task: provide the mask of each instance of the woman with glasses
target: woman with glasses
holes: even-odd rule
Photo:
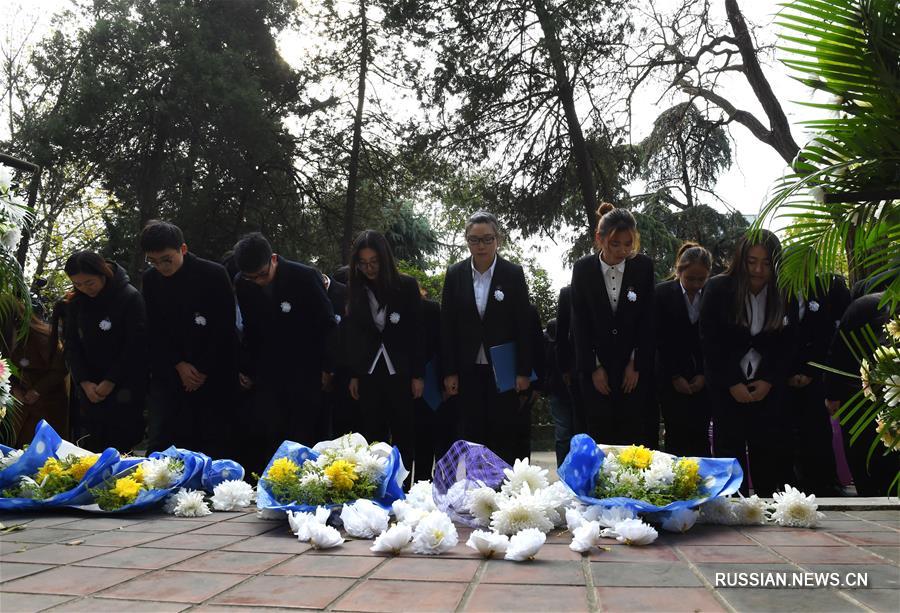
[[[95,452],[101,452],[108,447],[115,447],[122,453],[130,451],[142,438],[144,430],[143,411],[147,387],[147,335],[145,305],[140,292],[129,283],[129,278],[124,269],[93,252],[81,251],[70,256],[63,267],[75,289],[67,295],[64,318],[64,355],[72,375],[73,384],[80,401],[81,422],[89,434],[81,445]],[[59,315],[58,311],[52,327],[56,331]]]
[[[359,402],[363,423],[363,433],[369,441],[390,441],[399,448],[405,465],[411,470],[415,459],[414,400],[421,397],[424,389],[425,341],[422,301],[416,280],[399,272],[385,236],[373,230],[364,230],[355,240],[351,249],[347,315],[345,320],[346,330],[346,354],[351,374],[349,385],[350,396]]]
[[[521,444],[511,439],[520,414],[525,408],[533,366],[532,356],[533,334],[527,285],[522,267],[507,261],[497,254],[501,239],[499,224],[492,214],[481,211],[471,216],[465,225],[465,236],[471,256],[449,267],[445,276],[441,309],[442,338],[441,347],[445,390],[449,397],[458,397],[460,436],[472,442],[484,444],[509,463],[513,463],[515,450]],[[493,366],[509,368],[514,376],[514,388],[498,392],[497,378]],[[511,345],[515,357],[506,364],[494,364],[491,348]]]

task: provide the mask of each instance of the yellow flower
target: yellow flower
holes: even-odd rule
[[[684,458],[678,461],[675,471],[675,478],[677,487],[683,491],[692,491],[697,488],[700,480],[699,469],[699,464],[695,459]]]
[[[39,470],[37,474],[36,480],[39,484],[43,479],[52,474],[60,474],[64,471],[59,461],[51,457],[46,460],[44,464]]]
[[[133,502],[136,498],[141,489],[141,485],[131,477],[124,477],[116,480],[115,486],[112,492],[127,502],[126,504]]]
[[[356,467],[353,463],[346,460],[337,460],[324,469],[324,473],[330,480],[336,489],[341,490],[347,490],[351,489],[358,477]]]
[[[652,459],[653,452],[642,445],[638,446],[632,445],[620,453],[618,457],[621,464],[628,466],[632,466],[639,469],[644,469],[650,466]]]
[[[299,466],[289,458],[283,457],[274,461],[267,474],[267,478],[272,481],[278,483],[282,483],[289,482],[296,479],[299,470]]]
[[[142,462],[137,467],[133,473],[131,474],[131,478],[137,482],[143,485],[144,481],[144,467]]]
[[[91,467],[96,463],[99,458],[99,455],[93,454],[78,459],[69,469],[70,474],[76,479],[80,481]]]

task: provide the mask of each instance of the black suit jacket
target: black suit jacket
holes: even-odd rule
[[[722,273],[712,278],[704,289],[701,305],[700,336],[706,375],[709,385],[724,389],[746,381],[746,375],[742,370],[740,363],[744,355],[753,347],[762,357],[753,379],[766,381],[774,386],[782,384],[786,378],[791,356],[791,340],[789,332],[784,329],[770,331],[764,330],[755,336],[751,336],[749,327],[738,325],[734,319],[735,299],[733,278]],[[774,287],[769,287],[768,292],[776,291]]]
[[[154,379],[177,380],[176,364],[184,360],[215,380],[227,381],[230,386],[237,385],[237,334],[235,324],[235,300],[230,279],[223,265],[186,253],[182,267],[172,277],[165,277],[155,269],[148,269],[143,276],[142,292],[146,303],[150,344],[151,373]]]
[[[567,285],[560,290],[557,308],[557,332],[555,342],[556,365],[560,373],[572,372],[575,361],[575,355],[572,320],[571,286]]]
[[[629,361],[631,352],[635,350],[635,368],[649,375],[652,371],[655,353],[654,331],[653,327],[655,286],[652,261],[646,255],[638,254],[626,260],[617,308],[613,315],[598,254],[590,254],[578,260],[574,266],[571,287],[577,371],[588,373],[595,371],[597,359],[610,375],[618,376],[623,372]],[[629,291],[634,291],[636,299],[632,302],[627,297]]]
[[[425,357],[425,331],[421,296],[415,278],[400,273],[396,286],[386,289],[384,301],[386,319],[383,331],[379,331],[375,324],[365,289],[352,297],[345,320],[347,327],[347,357],[352,376],[359,377],[368,372],[383,343],[398,376],[414,378],[424,377]]]
[[[869,350],[868,343],[862,338],[864,327],[868,324],[878,340],[884,342],[884,326],[890,318],[890,311],[887,304],[883,308],[878,306],[883,294],[879,292],[860,297],[853,301],[844,313],[837,332],[832,337],[827,356],[827,364],[832,368],[855,375],[859,374],[860,364],[848,345],[847,341],[853,342],[852,335],[857,338],[865,350],[865,354],[858,357],[870,359],[873,352]],[[826,372],[825,376],[826,398],[830,400],[839,400],[845,402],[861,389],[861,383],[859,379]]]
[[[804,316],[800,319],[799,301],[794,297],[789,301],[787,314],[792,341],[791,361],[787,372],[788,376],[801,374],[812,377],[821,377],[823,370],[810,365],[810,362],[824,363],[830,342],[835,332],[835,323],[839,322],[848,302],[849,292],[842,278],[837,275],[830,279],[827,287],[823,288],[817,285],[815,291],[807,298]]]
[[[476,306],[473,282],[471,257],[450,266],[445,276],[441,306],[441,318],[442,334],[441,338],[442,368],[445,375],[453,375],[473,369],[478,355],[479,347],[483,344],[488,361],[492,361],[489,348],[511,342],[517,343],[516,372],[518,376],[530,376],[533,368],[533,324],[529,311],[528,289],[522,267],[497,256],[484,316],[480,317]]]
[[[243,319],[244,331],[241,358],[241,372],[253,378],[261,378],[280,386],[290,386],[299,383],[307,385],[320,381],[325,357],[325,341],[335,324],[334,314],[319,272],[311,267],[279,257],[275,277],[268,287],[264,288],[238,277],[236,291]]]
[[[688,380],[704,372],[703,360],[699,332],[699,322],[691,324],[688,311],[680,281],[676,279],[657,284],[655,298],[657,342],[657,369],[660,379],[660,384],[666,388],[671,387],[671,378],[682,377]]]
[[[440,358],[441,335],[441,307],[439,302],[429,299],[422,299],[425,338],[425,355],[426,363],[435,358]]]

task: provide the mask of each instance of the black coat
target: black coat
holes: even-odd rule
[[[113,262],[109,262],[115,273],[96,297],[92,298],[78,292],[67,305],[64,323],[65,345],[65,358],[76,384],[86,381],[98,383],[106,379],[116,384],[117,388],[133,390],[138,395],[146,389],[148,370],[147,341],[147,322],[144,302],[140,292],[129,283],[129,277],[123,268]]]
[[[667,389],[671,386],[671,379],[678,377],[682,377],[688,380],[704,372],[703,358],[699,332],[699,322],[691,324],[683,290],[679,279],[663,282],[657,285],[655,297],[657,344],[657,372],[660,378],[660,385]]]
[[[547,344],[542,326],[539,312],[534,304],[529,304],[529,310],[532,324],[533,352],[533,369],[537,378],[533,385],[533,389],[539,391],[544,391],[545,387],[545,380],[547,376]]]
[[[557,333],[554,343],[556,358],[556,365],[560,373],[572,372],[575,362],[575,355],[572,320],[571,286],[567,285],[560,290],[557,308]]]
[[[165,277],[154,268],[144,272],[142,288],[148,320],[151,373],[154,378],[177,379],[176,364],[183,361],[191,364],[200,372],[231,386],[237,381],[237,334],[235,324],[235,298],[228,274],[222,265],[186,253],[182,267],[172,277]]]
[[[345,315],[348,296],[348,289],[346,285],[329,277],[329,285],[326,293],[335,316],[336,325],[331,331],[326,341],[325,371],[333,372],[346,366],[346,358],[343,354],[344,343],[343,338],[345,326],[343,320]]]
[[[790,335],[785,329],[773,330],[763,330],[755,336],[751,336],[749,327],[736,324],[734,315],[735,293],[732,276],[721,274],[710,279],[703,291],[700,321],[700,337],[708,385],[723,389],[727,389],[736,384],[746,382],[746,375],[742,370],[740,362],[744,355],[753,347],[761,356],[759,367],[754,375],[754,380],[764,380],[774,386],[781,384],[786,378],[791,356]],[[776,291],[773,287],[769,287],[768,292]]]
[[[373,319],[367,293],[364,289],[352,297],[344,320],[347,326],[346,335],[347,358],[352,376],[359,377],[368,372],[383,343],[398,376],[414,378],[424,378],[425,360],[425,333],[421,295],[416,280],[408,275],[400,274],[396,285],[386,289],[384,298],[385,324],[383,331],[379,331]]]
[[[868,294],[854,300],[846,310],[842,318],[837,332],[832,336],[826,359],[829,367],[858,376],[860,371],[860,363],[844,339],[851,342],[854,335],[865,350],[861,358],[871,359],[873,352],[863,337],[865,325],[870,326],[873,333],[880,342],[884,341],[884,326],[890,318],[890,311],[887,304],[879,309],[878,305],[884,293]],[[825,397],[830,400],[838,400],[844,403],[862,388],[859,379],[827,372],[825,372]]]
[[[533,325],[529,310],[528,290],[522,267],[497,256],[488,296],[484,317],[479,316],[474,293],[471,257],[449,267],[445,276],[441,306],[441,338],[442,368],[445,375],[453,375],[474,369],[480,346],[484,346],[488,362],[492,361],[489,348],[512,342],[516,344],[516,376],[530,376],[533,368]]]
[[[321,372],[325,363],[325,346],[327,337],[335,325],[335,318],[319,272],[310,266],[287,260],[279,256],[274,280],[265,288],[237,276],[236,291],[243,319],[243,341],[240,363],[241,372],[253,379],[262,379],[279,386],[310,385],[321,380]]]
[[[439,362],[441,342],[441,305],[436,301],[429,299],[422,299],[425,340],[425,354],[426,364],[433,359],[437,357]]]
[[[595,371],[597,360],[611,374],[622,374],[629,361],[631,352],[635,350],[635,369],[650,374],[652,371],[655,353],[655,345],[653,324],[655,287],[652,260],[640,253],[626,260],[617,308],[614,315],[610,304],[600,260],[598,254],[590,254],[578,260],[574,266],[571,286],[576,364],[577,371],[588,373]],[[637,297],[633,302],[627,298],[628,291],[633,291]]]
[[[801,321],[798,299],[793,298],[789,301],[787,313],[792,341],[791,361],[787,371],[788,376],[802,374],[811,377],[820,377],[823,371],[809,364],[811,362],[824,363],[835,328],[849,302],[849,291],[841,277],[835,275],[831,280],[827,289],[816,287],[816,291],[807,298],[804,316]]]

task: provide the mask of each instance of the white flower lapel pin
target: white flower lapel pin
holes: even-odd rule
[[[194,321],[196,325],[201,326],[205,326],[207,325],[207,321],[205,317],[201,314],[200,313],[196,313],[194,317]]]
[[[291,311],[292,307],[291,303],[287,301],[283,301],[280,305],[281,311],[284,313],[288,313]]]
[[[109,318],[105,318],[99,322],[99,328],[103,331],[108,331],[112,328],[112,324]]]
[[[339,324],[341,321],[341,317],[339,314],[335,314],[334,316],[335,322]]]
[[[30,361],[27,357],[22,357],[19,363],[21,367],[26,368],[30,365]]]
[[[638,297],[636,292],[635,292],[633,288],[629,288],[626,295],[628,301],[632,302],[636,302]]]
[[[389,317],[390,322],[395,325],[399,323],[400,319],[400,314],[396,312],[392,312]]]
[[[813,300],[808,303],[809,309],[812,312],[816,312],[820,309],[820,305],[817,301]]]
[[[787,315],[786,314],[783,318],[783,326],[788,326],[790,323],[790,321]]]
[[[500,289],[496,289],[494,293],[494,297],[496,301],[501,302],[504,300],[505,296],[504,292]]]

